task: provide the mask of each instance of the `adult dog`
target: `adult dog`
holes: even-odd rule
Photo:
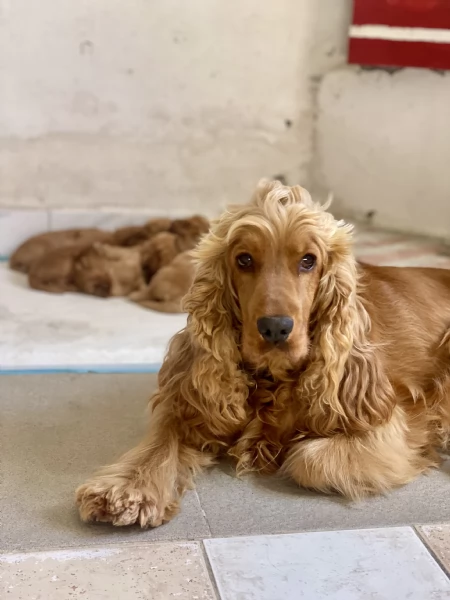
[[[439,462],[436,448],[447,444],[450,424],[450,271],[418,268],[381,268],[358,264],[352,253],[352,228],[312,202],[308,193],[300,187],[289,188],[278,182],[262,182],[248,205],[232,208],[219,219],[197,248],[197,272],[184,304],[189,314],[187,328],[174,337],[159,375],[159,389],[152,398],[152,415],[147,436],[141,444],[78,488],[77,499],[82,519],[108,521],[116,525],[158,526],[176,513],[182,493],[193,484],[194,475],[226,453],[236,458],[238,472],[278,472],[295,480],[301,486],[327,492],[338,492],[352,498],[385,491],[408,482]]]

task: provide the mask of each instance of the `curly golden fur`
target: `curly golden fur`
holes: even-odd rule
[[[81,518],[123,525],[137,522],[143,527],[160,525],[176,513],[182,493],[193,485],[194,475],[223,455],[235,456],[238,472],[276,472],[292,478],[301,486],[354,498],[385,491],[408,482],[438,463],[437,447],[447,445],[450,424],[450,271],[374,267],[358,264],[353,257],[351,227],[333,218],[326,208],[313,203],[306,190],[273,182],[262,182],[248,205],[231,208],[218,220],[196,250],[197,272],[184,304],[189,314],[187,327],[173,338],[159,375],[159,389],[152,398],[152,416],[147,436],[138,446],[78,488],[77,497]],[[280,329],[276,342],[260,324],[266,317],[278,321],[288,317],[292,330]]]

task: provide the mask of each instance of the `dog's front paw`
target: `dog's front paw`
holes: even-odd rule
[[[78,488],[76,492],[76,499],[81,519],[86,522],[96,521],[103,522],[109,522],[116,526],[124,526],[138,523],[142,528],[151,527],[156,527],[169,520],[176,514],[178,507],[178,502],[173,502],[168,505],[161,502],[154,490],[149,486],[137,486],[133,480],[100,477],[97,479],[93,479]]]

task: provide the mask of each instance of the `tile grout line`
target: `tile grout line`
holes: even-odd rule
[[[200,542],[200,546],[207,573],[211,582],[212,587],[215,594],[218,600],[223,600],[219,590],[217,581],[209,557],[203,538]]]
[[[427,541],[426,537],[420,533],[419,528],[418,530],[419,525],[411,525],[411,527],[417,537],[422,544],[430,555],[433,560],[440,568],[446,577],[450,580],[450,571],[446,567],[444,561],[440,559],[438,555]]]
[[[19,546],[7,551],[0,548],[0,558],[19,555],[37,554],[46,553],[71,552],[95,550],[101,548],[107,549],[122,548],[122,547],[129,548],[145,546],[149,547],[167,544],[202,544],[204,538],[200,537],[187,537],[185,536],[181,538],[175,537],[162,538],[153,540],[140,540],[136,538],[132,540],[122,539],[117,539],[111,542],[106,541],[102,542],[100,537],[98,545],[88,545],[84,544],[76,545],[67,545],[61,544],[44,548],[35,546],[27,547]]]
[[[217,598],[217,600],[221,600],[221,596],[218,587],[217,583],[212,566],[209,559],[205,544],[205,538],[199,539],[199,541],[203,558],[205,563],[206,569],[213,588],[215,594]],[[207,526],[209,533],[209,539],[213,539],[213,537],[210,523],[205,510],[202,504],[197,488],[194,488],[194,492],[199,504],[201,512]]]
[[[196,497],[200,507],[201,512],[207,526],[209,533],[209,537],[212,538],[212,532],[211,528],[210,523],[205,510],[202,504],[197,488],[195,487],[193,491],[194,491]]]

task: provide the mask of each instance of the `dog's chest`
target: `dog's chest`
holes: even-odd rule
[[[298,433],[298,429],[301,419],[293,382],[276,385],[268,382],[263,385],[258,385],[248,398],[248,421],[229,453],[237,458],[242,471],[255,470],[268,472],[276,470],[282,464],[285,454],[291,446]]]

